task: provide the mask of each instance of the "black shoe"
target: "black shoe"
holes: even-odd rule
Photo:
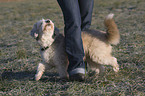
[[[74,74],[69,77],[70,80],[73,81],[80,81],[80,82],[85,80],[85,74],[79,73],[75,74]]]

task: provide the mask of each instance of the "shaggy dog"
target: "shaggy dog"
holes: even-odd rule
[[[117,63],[117,59],[111,55],[112,49],[111,43],[115,45],[119,43],[120,37],[118,29],[113,19],[114,14],[110,14],[105,18],[104,23],[105,27],[106,25],[107,30],[106,32],[102,31],[94,30],[87,30],[83,32],[82,31],[83,48],[84,46],[85,55],[85,59],[88,63],[89,67],[97,73],[102,73],[104,69],[104,66],[102,65],[110,65],[112,66],[114,71],[117,72],[119,71],[119,66]],[[60,76],[60,78],[69,78],[67,71],[68,64],[68,59],[66,54],[65,51],[64,36],[61,34],[57,33],[57,31],[54,31],[55,27],[54,28],[54,23],[49,19],[45,20],[43,19],[34,24],[33,28],[31,31],[31,36],[33,36],[37,41],[40,45],[41,47],[40,51],[43,62],[38,64],[37,71],[35,78],[36,81],[40,79],[42,75],[45,70],[46,65],[49,65],[48,68],[51,68],[51,66],[55,66]]]

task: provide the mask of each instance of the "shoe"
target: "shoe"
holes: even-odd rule
[[[84,62],[84,68],[77,68],[69,72],[69,79],[72,81],[84,81],[87,76],[87,62]]]
[[[80,82],[85,80],[85,74],[79,73],[75,74],[74,74],[69,77],[70,80],[73,81],[80,81]]]

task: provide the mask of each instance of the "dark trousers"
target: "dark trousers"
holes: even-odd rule
[[[91,23],[92,14],[93,6],[94,1],[92,0],[57,0],[61,8],[63,13],[65,26],[64,30],[65,38],[66,53],[68,54],[69,64],[68,68],[68,72],[76,68],[84,68],[84,61],[83,63],[84,52],[82,40],[81,35],[81,31],[86,29],[90,27]]]

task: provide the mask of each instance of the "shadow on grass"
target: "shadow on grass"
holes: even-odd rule
[[[30,71],[32,72],[28,71],[16,72],[8,71],[4,71],[6,72],[3,72],[1,76],[2,80],[10,80],[8,81],[14,80],[25,81],[26,80],[35,81],[35,79],[34,79],[36,71]],[[52,73],[51,72],[43,74],[42,78],[38,81],[40,82],[60,82],[60,79],[58,74],[53,72]]]
[[[10,71],[6,71],[4,72],[3,72],[1,76],[2,78],[2,80],[10,80],[10,81],[14,79],[22,81],[25,80],[30,79],[28,80],[33,80],[34,74],[34,72],[25,71],[21,72],[14,72]]]

